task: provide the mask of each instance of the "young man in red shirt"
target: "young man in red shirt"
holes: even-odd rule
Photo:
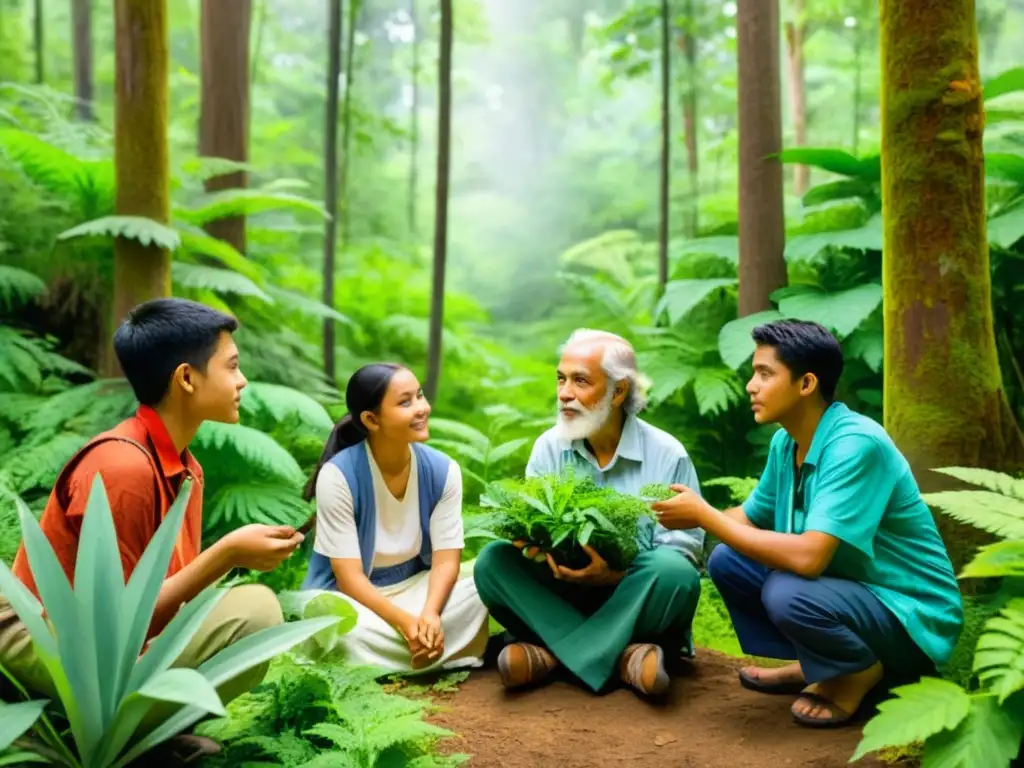
[[[194,480],[188,506],[165,581],[157,600],[149,637],[157,636],[181,607],[236,567],[271,571],[297,548],[304,536],[290,527],[255,524],[237,529],[202,551],[203,470],[187,448],[204,421],[238,423],[241,392],[247,382],[239,367],[239,353],[231,334],[238,328],[236,319],[195,302],[172,298],[150,301],[135,308],[114,335],[114,350],[140,405],[135,415],[94,438],[69,461],[57,479],[39,523],[72,585],[82,522],[94,478],[99,475],[104,482],[113,518],[126,582],[187,478]],[[224,648],[249,635],[284,621],[275,593],[261,585],[245,585],[228,591],[174,664],[194,668]],[[36,656],[28,631],[0,594],[0,663],[32,690],[54,697],[53,683]],[[225,702],[256,686],[267,672],[265,663],[224,684],[218,691]],[[16,557],[12,572],[39,597],[23,544]]]

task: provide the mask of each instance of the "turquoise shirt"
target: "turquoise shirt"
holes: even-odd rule
[[[828,533],[841,541],[824,575],[862,582],[898,619],[918,646],[939,666],[948,662],[963,624],[963,607],[956,577],[930,510],[922,499],[909,465],[880,424],[835,402],[825,412],[816,430],[803,465],[794,504],[795,441],[781,428],[772,439],[768,460],[758,486],[742,506],[747,518],[758,528],[796,534],[811,531]]]
[[[541,435],[534,444],[526,470],[526,476],[557,475],[570,466],[591,476],[597,485],[610,487],[622,493],[636,495],[643,486],[650,483],[669,484],[680,483],[699,493],[699,482],[693,463],[682,444],[668,433],[643,421],[634,415],[628,415],[624,423],[623,431],[612,460],[602,470],[582,439],[570,442],[560,437],[555,427]],[[704,535],[703,529],[669,530],[656,523],[643,542],[642,546],[663,545],[678,549],[696,565],[701,557]]]

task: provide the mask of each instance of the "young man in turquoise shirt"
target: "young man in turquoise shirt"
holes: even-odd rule
[[[849,722],[872,689],[932,673],[949,659],[963,624],[962,603],[955,575],[929,509],[923,501],[909,465],[880,425],[833,400],[844,362],[839,342],[819,324],[784,319],[754,329],[753,376],[746,386],[757,423],[779,423],[759,485],[741,507],[720,512],[684,486],[673,486],[677,497],[652,505],[660,523],[670,529],[698,526],[722,541],[709,557],[708,572],[727,605],[745,654],[797,661],[781,668],[746,667],[739,672],[742,685],[756,691],[798,695],[791,711],[798,724],[827,728]]]

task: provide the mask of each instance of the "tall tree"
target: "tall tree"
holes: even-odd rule
[[[793,0],[790,10],[792,16],[784,25],[787,48],[788,77],[790,114],[793,127],[793,145],[802,148],[807,143],[806,92],[804,57],[804,44],[807,32],[805,0]],[[810,167],[802,164],[794,166],[793,190],[796,195],[801,196],[808,190],[810,175]]]
[[[164,0],[115,0],[115,122],[114,129],[116,188],[116,211],[118,215],[146,217],[164,224],[169,222],[169,181],[167,131],[168,95],[168,48],[166,6]],[[143,301],[169,295],[171,288],[171,257],[169,251],[152,242],[147,244],[132,238],[118,237],[114,244],[114,282],[113,321],[118,324],[134,306]],[[119,365],[109,350],[103,365],[105,374],[115,376],[119,374]]]
[[[410,124],[410,163],[408,183],[407,222],[410,233],[415,235],[417,227],[417,205],[419,138],[420,85],[419,73],[420,39],[421,35],[417,7],[417,0],[409,0],[409,8],[410,22],[413,34],[412,48]]]
[[[670,59],[670,12],[668,0],[661,0],[661,146],[659,192],[659,238],[658,261],[658,294],[662,294],[668,279],[668,259],[670,183],[671,158],[670,81],[671,74]]]
[[[325,225],[323,271],[322,276],[323,289],[322,300],[327,307],[334,308],[335,260],[337,237],[338,196],[338,164],[337,153],[342,24],[342,0],[330,0],[327,42],[328,50],[327,97],[325,113],[324,179],[325,195],[325,206],[328,216]],[[335,339],[335,327],[333,318],[323,318],[323,352],[325,377],[333,384],[336,380]]]
[[[249,86],[250,82],[249,43],[251,20],[251,0],[203,0],[201,10],[202,80],[199,135],[199,155],[206,157],[214,157],[245,163],[248,155]],[[241,253],[246,251],[245,216],[232,216],[207,223],[206,229],[211,235],[231,244]],[[210,192],[247,186],[247,175],[242,169],[208,178],[205,183],[206,190]]]
[[[71,0],[75,90],[76,100],[76,112],[81,120],[90,121],[94,119],[92,104],[93,96],[93,77],[91,19],[91,0]]]
[[[781,164],[775,155],[781,151],[781,118],[779,52],[779,15],[778,0],[739,0],[737,14],[739,158],[739,315],[744,316],[770,308],[770,293],[788,283],[784,257],[784,214]]]
[[[351,166],[352,106],[354,81],[355,41],[355,33],[361,7],[360,0],[349,0],[348,24],[345,48],[344,80],[345,84],[344,102],[342,110],[342,151],[340,185],[340,194],[342,218],[341,237],[343,245],[347,245],[350,240],[351,230],[351,200],[349,194],[349,171]]]
[[[698,131],[699,73],[697,50],[698,41],[697,34],[698,29],[693,0],[686,0],[686,4],[679,43],[686,62],[686,77],[687,83],[683,98],[683,114],[690,193],[689,211],[687,233],[690,237],[697,237],[699,232],[700,197],[699,176]]]
[[[428,362],[425,392],[429,400],[434,400],[440,379],[442,359],[442,338],[447,244],[447,224],[450,160],[451,110],[451,73],[453,38],[453,0],[440,0],[440,45],[438,71],[439,94],[438,103],[438,140],[435,195],[433,278],[428,346]]]
[[[42,85],[45,81],[45,17],[43,0],[34,0],[33,11],[33,35],[35,58],[35,82]]]
[[[987,239],[982,138],[984,121],[974,0],[881,0],[882,124],[881,128],[884,234],[883,263],[884,307],[884,420],[886,429],[911,463],[924,487],[936,487],[941,479],[928,469],[952,466],[979,467],[1014,472],[1024,467],[1024,442],[1003,390],[993,327],[990,262]],[[955,564],[960,565],[980,537],[940,517]]]

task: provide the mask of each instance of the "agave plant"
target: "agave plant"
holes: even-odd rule
[[[16,713],[21,723],[30,722],[51,754],[51,761],[78,768],[119,768],[199,721],[207,713],[222,715],[226,712],[215,687],[286,651],[339,621],[339,616],[326,616],[285,624],[258,632],[221,651],[195,669],[171,667],[227,590],[214,584],[182,607],[166,627],[145,649],[147,633],[193,485],[188,480],[125,585],[113,520],[102,479],[96,477],[84,516],[73,588],[35,518],[22,503],[18,507],[27,556],[41,597],[42,603],[0,562],[0,589],[28,629],[37,655],[52,679],[75,742],[73,750],[64,743],[44,713],[35,721],[28,719],[35,706],[40,714],[46,702],[25,704]],[[160,701],[183,705],[141,738],[135,730]]]

